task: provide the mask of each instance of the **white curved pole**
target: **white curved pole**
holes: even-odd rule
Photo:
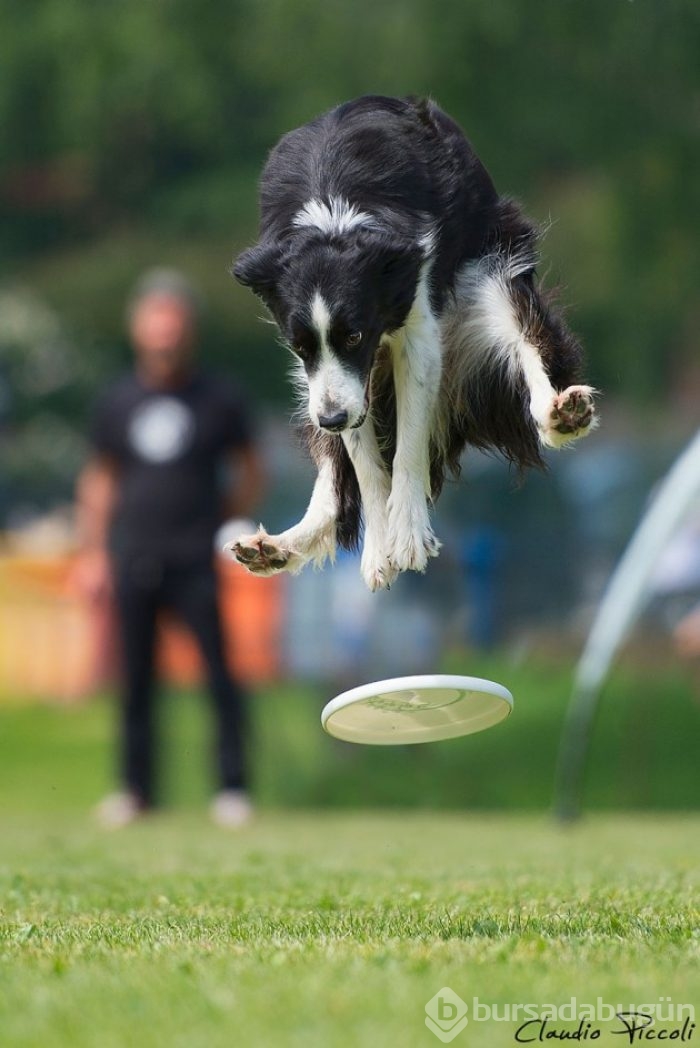
[[[650,506],[637,528],[608,584],[575,672],[573,693],[567,712],[560,745],[556,787],[555,808],[560,815],[568,818],[578,815],[583,768],[600,690],[615,656],[648,598],[649,581],[661,553],[700,491],[700,431],[698,431],[659,485]]]

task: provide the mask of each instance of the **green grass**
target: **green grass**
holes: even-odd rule
[[[600,996],[611,1003],[656,1002],[661,995],[699,1006],[697,871],[700,854],[700,819],[604,817],[564,833],[541,818],[431,814],[264,814],[256,825],[233,837],[218,833],[194,814],[159,816],[120,834],[102,835],[74,818],[25,818],[3,825],[0,1023],[3,1044],[88,1046],[425,1045],[437,1043],[424,1027],[424,1004],[445,984],[470,1003],[474,996],[491,1003],[591,1001]],[[471,1023],[455,1044],[511,1045],[516,1023]]]
[[[557,828],[544,811],[434,811],[428,807],[459,786],[458,803],[468,808],[473,797],[494,809],[502,798],[522,807],[547,807],[565,673],[484,664],[477,671],[506,680],[516,693],[516,713],[504,726],[464,742],[394,751],[341,747],[321,734],[317,716],[322,696],[291,688],[258,695],[255,709],[258,820],[238,835],[217,831],[206,820],[205,725],[199,704],[171,694],[165,790],[170,807],[126,831],[109,834],[91,825],[89,807],[109,785],[110,723],[105,702],[72,711],[15,705],[0,712],[0,1045],[79,1048],[265,1046],[428,1046],[440,1043],[424,1026],[424,1004],[446,984],[463,998],[497,1005],[578,1002],[653,1003],[665,997],[700,1008],[699,814],[597,814],[568,829]],[[589,797],[610,804],[634,784],[633,753],[640,754],[636,776],[657,801],[679,796],[693,804],[693,741],[678,731],[693,702],[681,679],[671,675],[655,685],[675,711],[672,731],[650,716],[630,742],[624,735],[636,700],[651,709],[652,683],[622,674],[601,720],[594,749]],[[472,1022],[452,1043],[487,1048],[513,1044],[517,1022]],[[415,805],[401,810],[372,808],[368,802],[401,798]],[[657,792],[666,767],[676,793]],[[626,1044],[604,1027],[599,1044]],[[337,807],[302,809],[311,800]]]

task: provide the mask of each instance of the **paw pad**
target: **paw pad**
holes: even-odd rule
[[[280,570],[287,564],[290,555],[288,551],[282,549],[267,540],[268,536],[260,534],[249,538],[240,540],[230,547],[235,559],[250,571],[256,573]]]
[[[570,387],[555,398],[550,417],[553,430],[562,435],[580,435],[589,428],[594,418],[595,410],[592,392],[588,387]]]

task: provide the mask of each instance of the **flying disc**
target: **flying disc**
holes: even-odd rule
[[[513,708],[513,697],[506,688],[495,682],[473,677],[450,675],[422,675],[396,678],[367,684],[342,693],[327,703],[321,714],[322,726],[326,732],[344,741],[374,745],[394,745],[438,741],[479,732],[496,724],[508,716]]]

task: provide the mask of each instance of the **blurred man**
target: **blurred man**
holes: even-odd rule
[[[135,354],[135,368],[106,391],[96,407],[91,434],[93,454],[78,480],[78,515],[85,550],[83,582],[92,599],[113,599],[120,636],[122,665],[121,724],[121,791],[105,799],[97,810],[104,824],[124,826],[154,805],[154,749],[153,726],[154,654],[157,614],[163,608],[171,609],[192,630],[203,656],[216,719],[219,790],[210,809],[214,820],[231,828],[246,822],[252,812],[246,787],[243,694],[225,663],[214,566],[214,537],[223,516],[249,516],[261,493],[261,468],[253,440],[249,410],[239,391],[199,369],[196,361],[198,307],[192,288],[180,274],[164,270],[147,273],[140,281],[128,306],[129,333]]]

